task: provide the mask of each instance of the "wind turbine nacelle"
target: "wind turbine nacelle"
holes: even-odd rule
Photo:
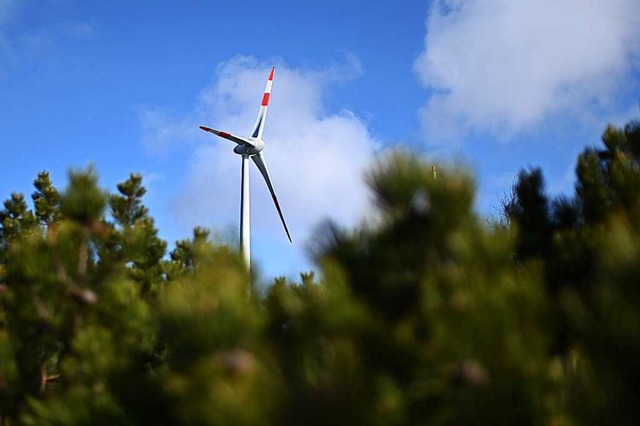
[[[259,153],[264,149],[265,145],[264,141],[262,139],[252,138],[247,138],[255,145],[253,146],[247,143],[239,144],[234,148],[234,153],[241,155],[255,155]]]

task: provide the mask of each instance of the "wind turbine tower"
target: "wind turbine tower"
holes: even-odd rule
[[[226,132],[217,130],[200,125],[200,129],[236,143],[233,151],[241,157],[241,178],[240,233],[240,247],[247,269],[250,269],[250,203],[249,180],[249,159],[253,160],[263,177],[269,190],[289,241],[293,242],[281,210],[268,170],[264,153],[265,143],[262,138],[266,119],[275,70],[275,66],[271,70],[262,99],[261,106],[250,136],[248,137],[239,136]]]

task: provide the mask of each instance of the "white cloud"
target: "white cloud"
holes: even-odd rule
[[[505,135],[528,128],[556,112],[584,113],[584,109],[605,110],[615,107],[614,97],[624,84],[640,52],[640,0],[435,0],[428,18],[424,50],[414,64],[421,81],[434,92],[422,110],[424,122],[431,135],[453,135],[476,130]]]
[[[323,107],[324,91],[339,80],[339,74],[352,78],[362,72],[358,63],[351,58],[346,64],[319,70],[295,69],[285,66],[277,66],[264,137],[267,145],[264,152],[272,179],[286,219],[297,247],[303,247],[313,228],[322,219],[331,218],[345,225],[353,224],[364,215],[370,197],[363,181],[363,172],[371,163],[379,144],[368,131],[367,124],[350,111],[327,113]],[[145,145],[152,150],[166,150],[171,143],[181,143],[182,147],[192,146],[195,152],[185,186],[174,202],[177,219],[192,226],[199,224],[220,229],[232,224],[237,226],[239,214],[240,157],[232,152],[235,144],[196,129],[201,124],[246,136],[253,125],[270,66],[247,57],[236,57],[218,66],[213,82],[201,93],[198,107],[181,118],[170,120],[170,114],[156,109],[147,109],[142,113],[143,128],[156,130],[146,138]],[[262,177],[252,164],[251,186],[252,198],[252,238],[286,240],[274,206]]]
[[[198,134],[193,124],[194,117],[183,118],[178,120],[168,111],[160,107],[147,105],[136,109],[141,122],[142,140],[144,148],[155,154],[166,154],[172,144],[180,143],[185,144],[194,140]]]

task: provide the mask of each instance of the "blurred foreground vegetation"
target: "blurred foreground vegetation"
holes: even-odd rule
[[[140,175],[132,174],[112,195],[100,190],[93,170],[71,172],[65,191],[59,194],[45,172],[36,177],[31,209],[21,194],[12,194],[0,212],[0,425],[522,425],[637,424],[639,418],[640,354],[640,123],[632,122],[623,129],[606,128],[602,147],[586,149],[577,160],[575,196],[552,198],[545,194],[542,171],[535,169],[520,172],[500,223],[490,225],[473,210],[474,183],[466,172],[442,169],[434,180],[427,162],[405,152],[391,155],[372,168],[368,181],[377,199],[378,218],[353,230],[328,224],[318,232],[315,249],[318,274],[306,273],[297,284],[279,277],[264,297],[253,291],[239,255],[231,248],[211,244],[207,231],[196,227],[191,239],[179,241],[169,253],[142,201],[145,192]]]

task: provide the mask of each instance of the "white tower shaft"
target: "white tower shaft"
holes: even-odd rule
[[[240,223],[240,249],[248,271],[250,268],[250,214],[249,163],[249,155],[243,155],[242,160],[241,196],[241,204],[240,208],[241,212]]]

